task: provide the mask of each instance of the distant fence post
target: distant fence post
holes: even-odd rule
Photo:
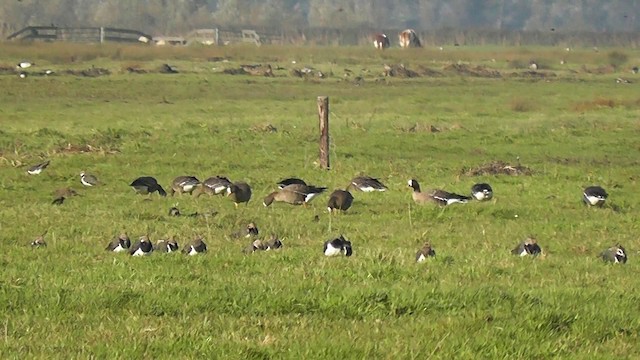
[[[319,146],[320,152],[320,166],[324,169],[328,170],[330,168],[329,155],[329,98],[326,96],[318,96],[317,101],[317,105],[319,118],[320,140]]]
[[[105,34],[104,33],[104,27],[100,27],[99,32],[99,36],[101,45],[103,43],[104,43]]]

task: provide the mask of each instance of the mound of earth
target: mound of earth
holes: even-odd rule
[[[532,175],[533,171],[529,168],[520,164],[516,165],[512,165],[502,161],[495,161],[485,164],[472,168],[464,168],[461,170],[461,174],[469,176],[496,175],[507,175],[511,176],[528,175]]]

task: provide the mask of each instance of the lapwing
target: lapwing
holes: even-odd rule
[[[583,194],[583,202],[589,206],[595,206],[599,207],[603,206],[608,196],[607,192],[603,188],[599,186],[589,186],[584,189]]]
[[[434,250],[429,242],[426,242],[423,246],[423,247],[418,250],[416,254],[416,262],[424,262],[427,258],[432,257],[434,257],[436,254],[435,250]]]
[[[74,196],[78,196],[80,195],[75,189],[68,187],[63,187],[65,188],[60,188],[55,190],[53,193],[54,197],[62,197],[69,198]]]
[[[104,250],[115,252],[124,252],[129,250],[131,246],[131,242],[129,237],[125,231],[112,240],[107,246]]]
[[[317,187],[312,185],[292,184],[284,187],[278,191],[274,192],[266,196],[262,204],[266,207],[270,206],[274,202],[283,202],[294,205],[306,205],[318,195],[325,191],[327,187]]]
[[[200,183],[200,182],[196,177],[192,176],[177,176],[173,181],[171,185],[170,192],[172,196],[177,192],[178,194],[187,193],[192,194],[193,192]]]
[[[353,202],[354,198],[350,192],[346,190],[337,189],[332,192],[330,196],[327,204],[327,208],[330,213],[336,211],[344,211],[348,210],[351,206]]]
[[[605,261],[616,263],[620,263],[625,264],[627,261],[627,257],[626,250],[619,244],[611,247],[603,251],[599,256]]]
[[[253,252],[264,250],[264,245],[261,240],[258,239],[253,241],[253,242],[243,249],[243,253],[248,254],[255,253]]]
[[[541,247],[537,244],[537,240],[532,236],[530,236],[522,242],[517,245],[511,252],[513,255],[524,256],[530,255],[535,257],[541,253]]]
[[[227,189],[231,186],[231,182],[228,178],[220,176],[213,176],[215,177],[210,177],[201,183],[199,187],[195,190],[194,195],[197,197],[204,193],[211,195],[221,195],[227,192]]]
[[[142,235],[139,239],[131,248],[129,252],[131,256],[150,256],[153,251],[153,245],[149,239],[148,235]]]
[[[144,195],[150,194],[157,191],[161,197],[167,196],[166,192],[154,177],[146,176],[136,178],[130,185],[136,193]]]
[[[227,189],[227,197],[231,198],[237,209],[238,204],[245,203],[246,206],[250,200],[252,195],[252,191],[250,185],[245,182],[237,182],[231,184]]]
[[[37,175],[39,174],[45,169],[49,166],[50,162],[51,161],[47,160],[43,162],[32,166],[27,169],[27,173],[31,175]]]
[[[83,172],[80,173],[80,180],[83,185],[89,187],[98,186],[99,182],[96,176],[87,173],[83,171]]]
[[[33,240],[30,244],[33,247],[46,247],[47,245],[44,239],[44,235],[46,235],[46,230],[44,233]]]
[[[199,254],[204,253],[207,251],[207,247],[202,238],[203,237],[197,236],[191,243],[187,245],[183,248],[182,253],[186,254],[191,256]]]
[[[353,178],[347,188],[347,190],[352,187],[359,191],[364,192],[375,192],[377,191],[382,192],[388,189],[379,179],[367,176],[358,176]]]
[[[53,205],[62,205],[66,199],[66,197],[62,196],[61,196],[54,198],[54,200],[50,203]]]
[[[279,189],[283,189],[285,187],[289,185],[295,184],[300,185],[307,185],[305,181],[301,179],[297,178],[287,178],[282,180],[277,183]]]
[[[323,252],[325,256],[335,256],[344,255],[348,257],[352,255],[352,246],[351,242],[345,239],[343,235],[338,236],[340,237],[330,240],[329,240],[324,243]]]
[[[154,251],[157,251],[163,253],[168,253],[175,252],[179,250],[179,246],[177,242],[173,236],[169,237],[171,238],[165,239],[167,240],[163,239],[157,241],[154,247]]]
[[[272,250],[276,250],[282,248],[283,244],[281,240],[275,235],[271,235],[270,239],[264,243],[264,250],[267,251]]]
[[[413,200],[418,204],[423,204],[429,202],[434,202],[440,205],[444,206],[456,203],[467,203],[471,198],[467,196],[461,195],[455,193],[451,193],[443,190],[437,189],[430,190],[426,192],[422,192],[419,184],[417,180],[412,179],[408,181],[409,188],[410,186],[413,190],[412,195]]]
[[[171,207],[168,214],[171,216],[176,217],[181,216],[181,213],[179,209],[175,206],[174,206],[172,207]]]
[[[16,66],[16,68],[21,69],[26,69],[32,67],[30,66],[35,66],[35,63],[34,63],[27,61],[21,61],[23,62],[19,62]]]
[[[250,222],[250,223],[240,230],[233,233],[231,235],[232,238],[240,238],[244,237],[247,238],[251,237],[255,237],[259,235],[259,230],[257,226],[254,222]]]
[[[472,197],[479,201],[483,201],[490,200],[493,196],[493,191],[490,185],[486,183],[475,183],[471,188]]]

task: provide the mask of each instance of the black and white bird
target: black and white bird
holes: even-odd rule
[[[382,192],[388,189],[379,179],[367,176],[358,176],[353,178],[347,188],[347,190],[352,187],[359,191],[364,192],[375,192],[377,191]]]
[[[603,206],[608,196],[607,192],[603,188],[599,186],[589,186],[584,189],[583,194],[583,202],[589,206],[596,206],[600,207]]]
[[[191,194],[201,182],[194,176],[177,176],[173,181],[171,185],[170,192],[172,196],[177,192],[178,194],[187,193]]]
[[[83,185],[89,187],[98,186],[99,182],[96,176],[87,173],[83,171],[83,172],[80,173],[80,180]]]
[[[456,203],[467,203],[471,198],[471,197],[448,192],[440,189],[433,189],[428,191],[422,192],[420,185],[417,180],[411,178],[408,182],[408,186],[413,189],[412,196],[413,200],[418,204],[424,204],[430,202],[434,202],[440,205],[444,206]]]
[[[176,217],[181,216],[181,213],[179,209],[175,206],[174,206],[170,208],[168,215],[171,216]]]
[[[45,234],[46,236],[46,230],[44,233],[33,240],[30,244],[33,247],[46,247],[47,245],[44,239]]]
[[[240,238],[244,237],[247,238],[251,237],[255,237],[259,235],[259,230],[257,226],[254,222],[250,222],[244,227],[240,230],[233,233],[231,235],[232,238]]]
[[[426,242],[423,246],[423,247],[418,250],[416,254],[416,262],[424,262],[427,258],[432,257],[434,257],[436,254],[435,250],[434,250],[429,242]]]
[[[261,240],[258,239],[253,241],[253,242],[243,249],[243,253],[248,254],[255,253],[253,252],[264,250],[264,245]]]
[[[18,76],[22,79],[24,79],[28,77],[28,73],[23,71],[19,72]]]
[[[542,251],[540,246],[539,246],[535,237],[530,236],[522,242],[517,245],[511,252],[513,255],[524,256],[530,255],[535,256],[539,255]]]
[[[294,177],[290,178],[287,178],[282,180],[277,183],[279,189],[283,189],[285,187],[289,185],[295,184],[300,185],[307,185],[307,184],[304,180],[297,178],[292,178]]]
[[[183,248],[182,253],[192,256],[204,253],[207,251],[207,246],[203,240],[202,237],[198,236],[189,244],[188,244]]]
[[[37,175],[39,174],[50,165],[50,160],[47,160],[43,162],[32,166],[27,169],[27,173],[31,175]]]
[[[27,61],[21,61],[23,62],[19,62],[16,66],[17,69],[26,69],[32,67],[30,66],[35,66],[35,63],[34,63]]]
[[[210,177],[203,181],[193,194],[197,197],[204,193],[211,195],[223,195],[231,185],[231,181],[227,178],[222,176],[213,176],[215,177]]]
[[[144,176],[138,178],[133,181],[130,185],[134,190],[137,194],[147,195],[157,191],[161,197],[167,196],[166,192],[154,177],[148,176]]]
[[[492,199],[493,195],[493,191],[490,185],[486,183],[477,183],[472,186],[471,191],[473,198],[474,198],[479,201],[484,201]]]
[[[109,243],[105,249],[105,250],[115,252],[123,252],[128,251],[131,246],[131,242],[129,237],[126,233],[122,233],[116,237]]]
[[[270,239],[263,243],[265,252],[266,251],[272,250],[276,250],[282,248],[283,244],[281,240],[275,235],[271,235]]]
[[[157,241],[154,247],[154,251],[157,251],[163,253],[168,253],[175,252],[179,250],[179,246],[177,242],[173,236],[169,237],[171,238],[165,239],[167,240],[163,239]]]
[[[153,246],[147,235],[142,235],[139,239],[131,248],[129,252],[131,256],[148,256],[152,254],[153,250]]]
[[[599,255],[605,261],[616,263],[620,263],[625,264],[627,261],[627,257],[626,250],[619,244],[616,245],[605,250]]]
[[[352,255],[353,251],[352,250],[352,243],[343,237],[345,236],[341,235],[339,237],[325,242],[323,248],[323,252],[325,256],[335,256],[344,255],[348,257]]]

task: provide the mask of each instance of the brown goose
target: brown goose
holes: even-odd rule
[[[170,193],[173,196],[175,192],[179,194],[186,193],[192,194],[193,192],[200,183],[200,182],[196,177],[192,176],[177,176],[173,181],[171,185]]]
[[[348,210],[351,206],[353,202],[354,198],[350,192],[346,190],[337,189],[332,192],[328,201],[327,207],[329,212],[338,211],[336,210],[344,211]]]
[[[199,185],[194,194],[197,197],[205,193],[209,195],[220,195],[225,193],[231,184],[230,180],[228,178],[220,176],[216,176],[208,178]]]
[[[252,191],[250,185],[245,182],[237,182],[230,185],[227,189],[227,196],[231,198],[237,208],[238,204],[243,203],[247,204],[250,200],[252,195]]]
[[[431,190],[427,192],[422,192],[419,184],[417,180],[412,179],[408,181],[409,188],[410,186],[413,190],[412,197],[414,201],[418,204],[423,204],[429,202],[433,202],[444,206],[449,205],[455,203],[467,203],[471,198],[468,196],[461,195],[444,191],[444,190],[437,189]]]
[[[347,188],[348,191],[352,187],[359,191],[365,192],[386,191],[387,187],[383,183],[379,181],[379,179],[367,176],[358,176],[353,178]]]
[[[268,207],[274,202],[283,202],[294,205],[305,205],[318,195],[326,190],[326,187],[317,187],[312,185],[292,184],[284,187],[280,190],[267,195],[263,201],[263,205]]]

